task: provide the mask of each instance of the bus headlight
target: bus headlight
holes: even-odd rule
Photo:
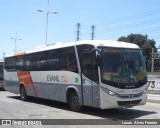
[[[116,95],[118,93],[112,92],[114,91],[108,90],[108,89],[101,86],[101,89],[107,93],[108,94],[112,96]]]
[[[109,90],[108,94],[112,96],[116,95],[116,93],[112,91]]]
[[[142,93],[146,93],[148,91],[148,87],[146,88],[142,91]]]

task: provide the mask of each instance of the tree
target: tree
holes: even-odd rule
[[[149,70],[150,72],[151,66],[151,58],[152,48],[154,48],[154,51],[157,52],[156,45],[155,47],[156,42],[152,39],[148,39],[148,36],[147,35],[135,34],[131,34],[125,37],[123,36],[122,35],[119,39],[118,37],[118,41],[120,41],[132,43],[137,44],[142,50],[142,52],[144,56],[148,72]]]

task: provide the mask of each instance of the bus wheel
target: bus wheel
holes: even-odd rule
[[[22,87],[21,85],[20,89],[20,93],[21,99],[22,101],[26,101],[27,99],[26,91],[23,85]]]
[[[79,98],[76,92],[74,91],[70,94],[69,99],[69,105],[71,109],[71,110],[76,112],[80,111],[82,107],[79,102]]]

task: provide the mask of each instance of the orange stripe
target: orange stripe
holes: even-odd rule
[[[17,52],[19,53],[15,53],[14,56],[23,55],[27,53],[25,52]]]
[[[5,62],[0,62],[0,65],[3,65],[4,63]]]
[[[18,78],[20,82],[20,83],[24,84],[25,90],[27,90],[28,86],[31,85],[33,89],[35,95],[37,98],[37,92],[32,79],[31,75],[29,71],[25,71],[23,72],[17,72]]]

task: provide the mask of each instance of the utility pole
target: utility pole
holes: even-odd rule
[[[154,72],[154,48],[152,48],[152,63],[151,68],[151,72]]]
[[[91,27],[92,32],[91,33],[91,40],[94,40],[95,34],[95,26],[93,24]]]
[[[76,37],[76,41],[79,41],[80,39],[80,25],[81,27],[80,23],[77,23],[76,27],[77,25]]]
[[[17,51],[17,43],[16,45],[18,39],[19,40],[23,40],[18,38],[17,37],[17,33],[16,31],[15,38],[11,38],[9,39],[13,39],[15,43],[15,54]]]

